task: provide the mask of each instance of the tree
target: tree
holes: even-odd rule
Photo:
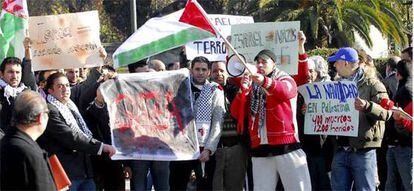
[[[384,36],[388,37],[396,43],[403,46],[407,44],[407,39],[405,33],[407,31],[402,22],[401,14],[393,5],[398,4],[400,1],[372,0],[298,0],[294,1],[284,0],[245,0],[241,1],[233,0],[228,0],[228,7],[231,7],[230,12],[248,14],[254,16],[256,21],[282,21],[301,20],[301,28],[308,36],[309,43],[308,44],[312,48],[316,46],[322,47],[329,46],[333,46],[338,47],[346,45],[352,45],[354,38],[353,32],[356,32],[364,39],[368,46],[372,47],[372,40],[369,36],[370,29],[370,25],[373,25],[381,31]]]
[[[124,40],[125,38],[124,34],[119,31],[118,29],[113,26],[109,16],[104,8],[103,0],[62,0],[48,1],[28,0],[29,13],[31,17],[32,16],[54,15],[59,14],[72,13],[85,11],[98,10],[99,14],[100,24],[101,42],[118,42]]]

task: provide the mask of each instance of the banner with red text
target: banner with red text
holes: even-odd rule
[[[323,82],[307,84],[299,87],[299,91],[304,98],[306,110],[304,128],[304,134],[335,135],[357,137],[358,135],[359,115],[359,111],[355,110],[354,104],[356,96],[358,98],[358,89],[355,83],[350,81],[339,81],[337,82]]]
[[[97,11],[89,11],[87,12],[72,13],[66,14],[29,17],[29,27],[30,37],[33,42],[32,45],[32,65],[34,70],[64,69],[99,66],[103,65],[103,60],[99,55],[99,50],[101,46],[100,37],[100,27],[98,13]]]
[[[112,144],[118,152],[111,158],[117,160],[129,159],[152,160],[161,160],[168,161],[197,159],[199,152],[199,147],[196,135],[191,97],[191,91],[189,77],[189,71],[185,69],[174,71],[126,74],[119,74],[115,80],[108,81],[101,85],[100,89],[106,102],[109,113],[112,136]]]

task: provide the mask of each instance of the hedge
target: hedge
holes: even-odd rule
[[[307,51],[308,55],[311,56],[317,55],[321,56],[326,59],[332,54],[336,52],[339,49],[333,48],[318,48],[311,50]],[[374,63],[378,72],[383,76],[385,76],[385,69],[388,58],[381,58],[377,59],[374,59]]]

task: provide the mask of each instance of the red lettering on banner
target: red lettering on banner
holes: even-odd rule
[[[327,132],[329,131],[338,133],[339,132],[347,132],[354,131],[354,129],[353,125],[349,125],[349,122],[351,122],[351,116],[347,115],[331,116],[313,115],[315,116],[312,116],[313,127],[313,131],[318,133],[323,132],[321,133]]]
[[[174,116],[177,120],[178,126],[182,132],[183,128],[184,129],[178,110],[173,100],[173,92],[168,91],[164,92],[156,91],[148,91],[137,93],[134,98],[130,94],[121,93],[117,94],[115,100],[119,112],[118,116],[122,116],[127,118],[128,123],[118,123],[117,127],[118,126],[122,132],[129,128],[134,124],[146,128],[153,128],[162,131],[168,129],[171,125],[170,119]],[[168,108],[169,104],[170,104],[172,108],[171,112]]]

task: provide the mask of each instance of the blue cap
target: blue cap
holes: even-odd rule
[[[343,47],[345,48],[340,48],[336,53],[336,54],[330,57],[328,57],[328,61],[330,62],[334,62],[338,60],[342,60],[355,63],[359,61],[358,56],[358,54],[356,50],[352,48],[348,47]]]

